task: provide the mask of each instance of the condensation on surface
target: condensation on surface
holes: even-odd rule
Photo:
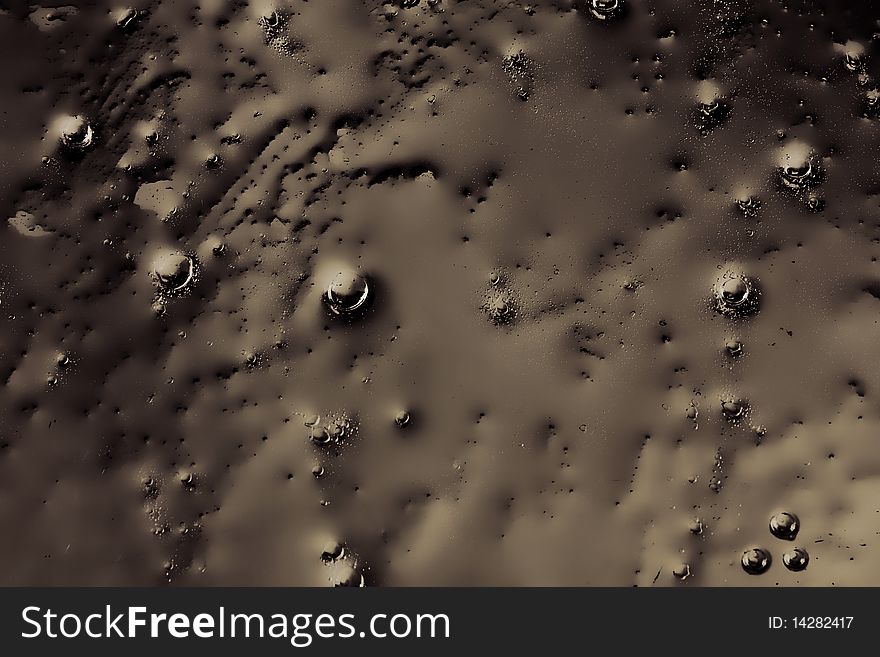
[[[0,241],[0,585],[130,584],[376,586],[425,585],[877,585],[880,581],[880,404],[880,264],[878,7],[872,2],[605,0],[363,0],[141,0],[125,6],[101,2],[18,4],[0,10],[0,210],[4,211]]]

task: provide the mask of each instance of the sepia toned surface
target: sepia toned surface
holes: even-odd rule
[[[0,11],[0,345],[0,585],[371,585],[851,586],[880,584],[880,170],[880,6],[873,2],[605,0],[199,0],[6,4]]]

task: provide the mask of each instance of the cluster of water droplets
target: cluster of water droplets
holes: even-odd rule
[[[769,522],[769,529],[772,535],[778,539],[788,541],[794,541],[800,530],[800,522],[798,517],[792,513],[783,511],[773,515]],[[741,561],[743,569],[749,574],[756,575],[765,573],[772,564],[772,556],[770,551],[763,547],[753,547],[743,553]],[[809,562],[809,555],[806,549],[802,547],[793,547],[783,553],[782,560],[785,567],[790,571],[797,572],[804,570]]]

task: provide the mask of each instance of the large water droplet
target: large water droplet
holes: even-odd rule
[[[151,273],[155,281],[162,292],[174,294],[184,291],[194,279],[195,273],[195,263],[191,257],[179,251],[165,250],[156,255],[152,263]]]
[[[747,410],[747,403],[737,400],[727,400],[722,402],[721,407],[723,416],[728,420],[733,422],[737,421],[743,417]]]
[[[92,146],[94,142],[94,133],[93,129],[85,117],[80,115],[63,117],[58,123],[59,129],[59,137],[63,146],[73,151],[82,151],[86,150]]]
[[[769,527],[772,534],[778,538],[785,540],[794,540],[796,537],[800,528],[799,520],[797,516],[788,512],[780,512],[771,517],[769,523]]]
[[[758,575],[767,571],[771,565],[772,559],[769,551],[762,548],[751,548],[743,553],[741,560],[742,567],[745,572],[752,575]]]
[[[758,286],[754,280],[738,273],[727,271],[716,283],[714,292],[716,311],[731,317],[742,317],[754,313],[758,308],[760,296]]]
[[[802,191],[818,185],[822,178],[822,171],[818,158],[809,146],[802,142],[792,142],[781,150],[777,163],[777,167],[781,182],[786,187],[794,191]]]
[[[371,289],[367,278],[352,269],[345,269],[338,272],[330,282],[324,295],[325,302],[330,311],[336,315],[353,316],[365,310],[371,297]]]

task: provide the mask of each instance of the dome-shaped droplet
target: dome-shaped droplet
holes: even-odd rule
[[[679,580],[685,580],[691,575],[690,564],[682,563],[675,566],[672,571],[674,576]]]
[[[819,184],[822,178],[821,166],[817,157],[810,147],[806,144],[801,142],[793,142],[782,149],[777,160],[777,166],[781,182],[786,187],[794,191],[801,191]]]
[[[180,251],[168,250],[158,253],[152,262],[151,273],[160,290],[166,293],[178,293],[184,290],[193,280],[195,273],[195,263],[191,257]]]
[[[744,347],[743,343],[739,340],[735,339],[731,339],[726,342],[725,346],[725,350],[728,356],[732,358],[736,358],[740,356],[744,353]]]
[[[328,285],[324,297],[325,302],[332,313],[339,315],[352,316],[357,314],[365,309],[370,299],[371,291],[370,285],[366,277],[353,270],[346,269],[338,272]]]
[[[82,151],[86,150],[92,146],[94,142],[94,131],[87,119],[80,115],[63,117],[59,122],[60,140],[63,146],[73,151]]]
[[[322,426],[316,426],[311,429],[310,434],[310,439],[314,444],[322,446],[329,444],[331,440],[331,436],[328,430]]]
[[[702,519],[697,517],[693,517],[689,522],[688,528],[690,532],[695,535],[701,535],[705,529],[705,525]]]
[[[796,537],[800,528],[799,520],[797,516],[788,512],[780,512],[771,517],[769,523],[769,527],[772,534],[778,538],[786,540],[794,540]]]
[[[772,560],[769,552],[762,548],[751,548],[743,553],[741,560],[742,567],[745,572],[752,575],[756,575],[764,573],[769,569]]]
[[[803,548],[794,548],[782,554],[783,563],[787,569],[796,572],[803,571],[807,566],[809,562],[809,553]]]
[[[586,0],[586,6],[590,14],[594,17],[600,20],[609,20],[619,16],[623,13],[624,0]]]
[[[744,402],[737,400],[724,400],[721,405],[722,413],[725,418],[730,421],[735,421],[740,419],[746,414],[747,406]]]
[[[846,68],[853,72],[858,72],[864,69],[867,62],[866,48],[862,43],[851,40],[840,46],[836,47],[843,53],[843,61]]]
[[[406,426],[410,423],[411,419],[409,412],[402,410],[395,414],[394,421],[397,426],[402,428]]]
[[[136,25],[139,13],[136,9],[130,7],[121,9],[116,14],[116,24],[118,28],[124,31],[132,31]]]
[[[759,301],[759,290],[756,282],[752,279],[736,272],[727,272],[716,282],[714,293],[716,310],[725,315],[736,318],[743,317],[753,313],[758,309]]]

